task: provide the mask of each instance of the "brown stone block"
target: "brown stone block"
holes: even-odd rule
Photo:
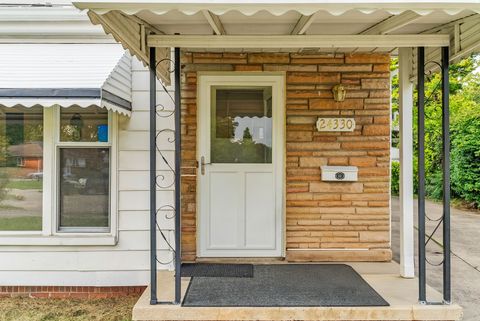
[[[319,166],[327,165],[327,158],[315,157],[300,157],[299,161],[300,167],[321,167]]]
[[[287,193],[304,192],[308,192],[309,188],[309,187],[308,183],[289,183],[288,185],[287,183],[286,191]]]
[[[356,79],[375,78],[386,78],[383,80],[385,80],[389,79],[390,75],[390,73],[383,73],[363,72],[358,72],[356,73],[346,73],[342,74],[342,80],[343,78],[347,79],[349,78]]]
[[[390,126],[388,125],[367,125],[363,126],[363,135],[370,136],[386,136],[390,135]]]
[[[315,55],[306,55],[299,58],[293,58],[293,55],[291,62],[294,64],[341,64],[345,61],[344,60],[343,58],[332,58],[324,57],[326,58],[319,57],[315,57]]]
[[[382,98],[390,98],[391,95],[390,90],[371,90],[369,96],[373,98],[381,97]]]
[[[361,214],[372,214],[389,215],[390,213],[390,208],[388,207],[368,207],[362,208],[364,207],[360,208],[356,208],[356,213]]]
[[[287,64],[290,62],[290,58],[288,53],[251,53],[249,54],[248,55],[248,63],[270,63],[283,64]]]
[[[378,110],[369,109],[365,110],[355,110],[355,115],[359,115],[378,116],[378,115],[382,116],[386,115],[390,115],[390,111],[388,110],[382,109],[384,110]]]
[[[361,85],[362,89],[388,89],[390,88],[390,84],[389,79],[378,79],[372,78],[374,79],[362,79],[361,81]]]
[[[345,101],[341,102],[337,102],[332,99],[310,99],[309,109],[333,109],[331,110],[339,109],[363,109],[364,104],[363,99],[345,99]]]
[[[309,73],[293,72],[287,74],[287,83],[315,83],[313,84],[322,83],[338,83],[340,80],[340,73]]]
[[[331,157],[329,158],[328,159],[328,165],[333,166],[344,166],[348,165],[348,157]]]
[[[384,64],[374,64],[373,67],[373,71],[376,72],[390,72],[390,64],[386,63]]]
[[[389,173],[389,168],[385,167],[359,167],[358,172],[359,177],[368,176],[389,176],[390,172]]]
[[[351,54],[346,54],[345,59],[346,64],[351,63],[361,63],[365,64],[366,63],[385,64],[389,64],[390,62],[390,55],[388,54],[374,53],[368,54],[370,53],[355,53]]]
[[[374,157],[350,157],[349,161],[349,165],[353,166],[364,167],[372,167],[376,165],[376,158]]]
[[[376,116],[374,117],[373,118],[373,123],[376,124],[390,124],[390,117],[388,116]]]
[[[235,71],[262,71],[263,69],[262,65],[252,65],[248,64],[250,65],[235,65],[234,68]]]
[[[333,98],[333,94],[330,90],[324,91],[326,90],[311,90],[307,91],[303,90],[297,90],[293,91],[288,89],[287,94],[287,98]]]
[[[315,124],[317,120],[317,117],[313,116],[288,116],[287,119],[287,124]]]
[[[310,183],[310,192],[335,193],[359,193],[363,192],[363,183],[332,182],[322,182],[320,183]]]
[[[369,92],[368,91],[356,90],[348,90],[346,94],[346,98],[365,98],[369,96]]]

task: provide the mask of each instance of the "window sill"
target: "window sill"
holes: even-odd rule
[[[103,235],[81,234],[57,235],[46,236],[36,233],[26,234],[28,233],[20,233],[18,234],[4,234],[0,235],[0,246],[112,246],[117,244],[117,238],[112,235]]]

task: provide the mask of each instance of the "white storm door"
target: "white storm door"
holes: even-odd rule
[[[284,80],[282,75],[230,75],[199,75],[199,104],[198,109],[199,123],[198,159],[199,163],[198,200],[199,204],[198,223],[199,257],[282,257],[283,205],[284,105]]]

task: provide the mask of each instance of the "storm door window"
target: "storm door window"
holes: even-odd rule
[[[9,108],[1,107],[0,112],[0,231],[38,231],[42,229],[42,205],[43,183],[43,108],[39,107],[13,107]]]
[[[110,225],[110,167],[111,153],[109,135],[109,114],[99,107],[79,108],[66,108],[60,111],[60,141],[58,145],[58,200],[58,229],[63,232],[108,232]]]
[[[211,163],[272,163],[272,91],[270,87],[233,88],[217,87],[212,87],[211,130]]]

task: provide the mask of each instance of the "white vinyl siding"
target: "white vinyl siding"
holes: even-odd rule
[[[99,242],[90,246],[76,245],[30,245],[22,246],[14,245],[13,241],[18,240],[21,236],[13,237],[9,246],[0,246],[0,285],[61,285],[112,286],[147,285],[149,281],[149,266],[150,262],[149,239],[149,90],[149,71],[138,61],[132,58],[132,71],[133,87],[132,98],[133,110],[130,118],[118,115],[118,133],[116,138],[112,137],[112,141],[117,141],[116,161],[117,171],[112,173],[117,181],[117,210],[111,214],[117,216],[116,226],[112,226],[116,233],[114,245],[98,245],[103,243]],[[156,192],[158,207],[167,204],[173,205],[174,193],[173,188]],[[158,261],[169,262],[172,255],[162,238],[158,234]],[[159,213],[158,218],[159,225],[168,230],[166,236],[173,241],[173,220],[169,220]],[[158,129],[173,128],[173,118],[158,118]],[[159,84],[158,91],[159,103],[163,102],[170,107],[174,106]],[[171,150],[164,154],[173,165],[173,144],[160,144],[161,149]],[[159,172],[169,175],[161,158],[157,156]],[[38,236],[40,244],[49,236]],[[173,267],[158,264],[159,269]],[[64,244],[68,244],[70,238],[65,240]],[[173,94],[173,88],[169,87]],[[32,236],[22,236],[27,238]]]

